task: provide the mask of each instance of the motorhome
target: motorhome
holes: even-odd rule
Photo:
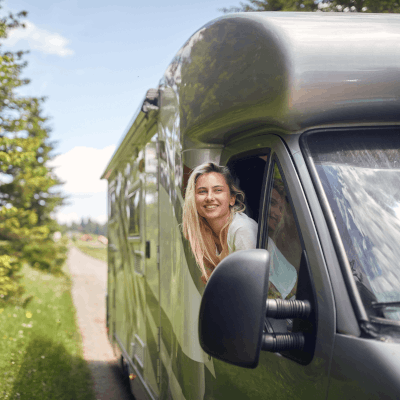
[[[137,399],[384,399],[400,398],[400,170],[400,15],[383,14],[323,13],[264,13],[229,14],[207,24],[189,38],[170,63],[156,88],[150,89],[102,177],[108,180],[108,267],[107,324],[110,340]],[[233,252],[218,265],[206,285],[181,228],[185,189],[191,171],[200,164],[211,161],[229,168],[235,180],[246,195],[246,214],[258,223],[258,249]],[[279,262],[272,267],[273,255],[267,248],[270,240],[296,272],[296,286],[290,295],[279,298],[268,290],[272,275],[279,280]],[[273,192],[278,187],[282,207],[272,229]]]

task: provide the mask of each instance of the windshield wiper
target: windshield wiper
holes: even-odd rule
[[[393,307],[400,308],[400,301],[395,301],[391,302],[371,302],[372,307],[377,309],[389,307]]]
[[[392,320],[390,319],[373,316],[370,316],[370,321],[377,324],[386,326],[390,326],[400,328],[400,321],[396,320]],[[389,308],[391,307],[396,308],[400,308],[400,301],[394,301],[392,302],[371,302],[371,306],[375,309]]]

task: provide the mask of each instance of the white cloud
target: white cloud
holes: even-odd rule
[[[104,224],[107,220],[106,212],[107,186],[107,181],[100,178],[112,156],[115,150],[115,144],[102,149],[98,149],[90,147],[75,147],[69,151],[54,158],[49,164],[61,181],[66,183],[61,187],[67,196],[67,204],[54,214],[54,218],[60,223],[65,224],[70,224],[74,222],[80,223],[81,219],[90,217],[92,221],[94,221]]]
[[[58,212],[52,217],[55,218],[56,218],[59,223],[62,224],[70,224],[73,222],[79,223],[81,220],[81,219],[76,212],[66,213]]]
[[[94,218],[95,221],[101,224],[105,224],[106,223],[108,219],[107,215],[103,214],[105,215],[100,215]]]
[[[27,21],[25,23],[26,27],[24,30],[23,28],[12,30],[5,43],[8,46],[13,47],[20,41],[26,41],[30,48],[48,54],[54,54],[63,57],[73,55],[74,51],[67,47],[69,40],[57,33],[50,32],[44,29],[39,28],[31,22]]]
[[[72,194],[92,194],[106,191],[107,187],[107,181],[99,179],[102,173],[103,173],[115,149],[115,144],[102,149],[98,149],[87,147],[75,147],[67,153],[57,156],[51,161],[50,166],[55,168],[55,172],[61,181],[66,182],[61,188],[66,192]]]

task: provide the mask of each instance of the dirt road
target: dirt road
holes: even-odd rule
[[[70,247],[68,259],[68,265],[73,281],[72,297],[77,311],[77,319],[83,341],[84,357],[87,361],[92,373],[97,400],[134,400],[129,391],[129,386],[124,382],[106,334],[105,321],[105,299],[107,276],[107,264],[84,254],[74,247]]]

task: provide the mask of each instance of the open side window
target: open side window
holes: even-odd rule
[[[235,158],[228,163],[228,168],[235,179],[238,186],[245,194],[245,202],[246,208],[245,213],[251,218],[257,222],[259,221],[260,207],[260,203],[266,166],[268,158],[268,152],[265,151],[261,153],[251,155],[241,155],[240,158]]]

